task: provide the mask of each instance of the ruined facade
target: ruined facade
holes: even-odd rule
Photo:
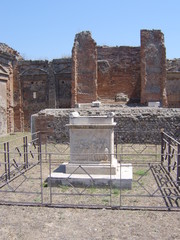
[[[122,93],[127,95],[131,102],[139,102],[142,104],[146,104],[151,101],[159,101],[163,107],[167,106],[166,83],[166,50],[164,44],[164,38],[163,33],[159,30],[141,30],[141,47],[107,47],[105,46],[101,47],[96,45],[89,32],[83,32],[76,35],[73,50],[72,60],[73,64],[72,93],[72,106],[78,103],[84,103],[88,101],[88,98],[92,100],[100,100],[106,103],[108,101],[114,101],[116,95]]]
[[[167,74],[166,85],[167,97],[168,103],[168,107],[176,107],[180,108],[180,59],[175,59],[171,60],[167,60]]]
[[[160,101],[163,106],[167,106],[167,102],[166,87],[165,88],[166,80],[166,50],[164,44],[164,37],[160,30],[156,30],[152,31],[144,30],[142,31],[141,32],[141,103],[146,103],[153,100],[154,101]]]
[[[72,52],[72,106],[75,106],[75,104],[80,103],[88,103],[97,100],[97,50],[95,41],[92,38],[90,32],[83,32],[83,34],[77,34],[75,38],[74,45]]]
[[[14,89],[15,91],[16,87],[19,89],[19,85],[17,86],[14,81],[16,77],[17,67],[17,62],[21,60],[22,60],[21,56],[14,50],[5,44],[0,44],[0,135],[6,134],[8,132],[13,132],[14,130],[14,122],[15,118],[14,111],[16,107],[16,97],[19,97],[19,90],[18,91],[18,96],[16,95]],[[18,106],[18,111],[19,113],[20,109]]]
[[[102,46],[98,46],[89,31],[78,33],[75,37],[74,44],[72,50],[72,58],[60,59],[56,59],[52,61],[26,61],[14,50],[4,44],[0,44],[0,135],[10,132],[19,131],[30,131],[31,115],[38,112],[43,109],[52,108],[70,108],[82,103],[89,103],[98,100],[105,104],[116,104],[121,103],[147,106],[148,102],[152,102],[156,101],[160,102],[162,107],[180,107],[180,59],[167,60],[163,33],[159,30],[141,30],[141,46],[134,47],[118,46],[114,47]],[[126,96],[126,100],[116,97],[122,94]]]

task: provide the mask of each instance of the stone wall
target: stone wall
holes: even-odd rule
[[[51,62],[45,61],[19,61],[18,66],[18,77],[15,82],[16,84],[16,98],[17,106],[15,113],[16,118],[19,119],[23,126],[23,130],[28,131],[30,130],[30,123],[31,115],[38,112],[42,109],[48,108],[66,108],[70,107],[71,101],[71,59],[58,59]],[[21,130],[21,127],[17,120],[15,125],[16,129]],[[20,89],[20,91],[17,90]]]
[[[167,92],[168,106],[172,108],[176,108],[180,107],[180,72],[168,72],[167,75],[167,79],[166,84]]]
[[[95,41],[91,38],[91,33],[87,31],[88,32],[82,32],[76,35],[72,52],[72,102],[71,107],[75,106],[75,104],[80,103],[88,103],[97,100],[97,50]]]
[[[167,76],[166,87],[167,91],[168,107],[173,107],[177,108],[180,107],[180,59],[176,59],[172,60],[167,60]]]
[[[14,69],[16,65],[18,60],[22,59],[18,52],[3,43],[0,43],[0,135],[5,134],[10,132],[14,132],[14,85],[13,87],[15,75]]]
[[[13,84],[13,88],[14,98],[13,96],[14,104],[14,131],[17,132],[19,131],[22,132],[24,131],[24,114],[23,110],[22,93],[22,88],[21,84],[20,77],[18,69],[18,64],[16,64],[16,66],[14,68],[14,75]]]
[[[78,103],[90,103],[95,100],[100,100],[103,104],[121,105],[115,101],[124,101],[124,103],[135,103],[135,105],[147,105],[148,101],[160,101],[163,107],[180,108],[180,59],[166,60],[166,53],[164,43],[164,36],[160,30],[141,30],[141,47],[125,47],[121,46],[117,47],[97,46],[91,35],[88,31],[80,33],[76,35],[72,52],[72,58],[62,59],[56,59],[52,61],[24,61],[18,52],[17,52],[5,44],[0,43],[0,135],[11,132],[18,131],[30,131],[30,116],[36,113],[43,109],[50,108],[69,108],[73,107]],[[135,106],[133,104],[127,106]]]
[[[102,46],[104,47],[97,46],[98,58],[98,96],[101,101],[107,102],[110,100],[115,100],[116,95],[122,93],[126,95],[130,100],[130,102],[140,102],[141,81],[140,70],[140,47],[110,47]]]
[[[152,101],[157,101],[161,102],[162,106],[167,106],[167,100],[165,84],[166,80],[166,50],[164,44],[164,36],[160,30],[141,30],[141,103],[145,104]]]
[[[72,64],[72,60],[70,59],[55,59],[57,60],[53,60],[50,64],[50,67],[53,71],[54,76],[55,88],[56,92],[55,90],[56,102],[56,108],[70,108],[71,106],[71,78]]]
[[[24,130],[27,131],[30,129],[30,119],[32,114],[37,112],[43,109],[47,108],[48,104],[49,96],[48,89],[49,91],[48,80],[48,62],[46,61],[22,61],[24,62],[19,62],[19,70],[21,86],[22,97],[22,101],[24,118]]]
[[[150,143],[160,143],[160,133],[161,129],[173,136],[180,141],[180,109],[155,108],[141,107],[142,108],[135,107],[131,107],[121,108],[116,106],[114,107],[107,107],[103,106],[99,108],[92,108],[80,109],[81,108],[74,109],[48,109],[40,111],[39,113],[32,116],[32,132],[40,131],[44,133],[41,140],[45,141],[45,136],[48,135],[48,140],[58,142],[68,141],[69,136],[68,133],[68,129],[65,125],[69,123],[69,114],[74,111],[78,111],[80,115],[88,116],[97,115],[105,115],[110,112],[115,112],[115,121],[117,124],[115,130],[118,131],[123,131],[120,135],[121,140],[127,142],[134,142],[143,143],[146,141]]]
[[[6,81],[2,81],[0,78],[0,135],[6,134],[7,132],[7,104],[6,87]],[[1,73],[1,68],[0,71]]]

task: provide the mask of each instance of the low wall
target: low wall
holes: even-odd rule
[[[180,140],[180,109],[157,108],[143,107],[117,107],[119,106],[107,107],[104,106],[99,108],[87,107],[85,109],[81,108],[67,109],[47,109],[43,110],[36,114],[32,115],[31,120],[31,128],[32,132],[40,131],[45,133],[42,135],[42,139],[44,142],[47,135],[49,141],[61,142],[68,141],[69,137],[68,129],[65,125],[69,123],[69,114],[74,111],[78,111],[80,115],[90,116],[95,115],[105,115],[110,112],[115,112],[115,121],[117,124],[114,131],[121,131],[118,138],[120,142],[133,142],[142,143],[146,142],[153,143],[160,143],[160,135],[161,129],[173,136],[178,140]]]

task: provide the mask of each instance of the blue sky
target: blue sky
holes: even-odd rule
[[[90,0],[0,0],[1,11],[0,18],[0,41],[7,44],[16,50],[27,59],[44,59],[51,60],[55,58],[60,58],[66,56],[70,56],[74,40],[75,34],[79,32],[87,30],[91,31],[92,36],[98,45],[119,46],[140,46],[140,29],[159,29],[164,33],[165,39],[166,51],[167,59],[180,58],[180,0]]]

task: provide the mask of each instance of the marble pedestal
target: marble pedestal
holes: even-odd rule
[[[73,112],[70,116],[70,120],[67,126],[69,128],[70,138],[70,161],[63,164],[51,174],[51,185],[61,184],[68,185],[69,183],[77,185],[96,185],[98,186],[109,185],[117,187],[121,186],[123,188],[131,188],[132,174],[132,166],[129,164],[120,165],[117,160],[114,156],[114,127],[116,124],[114,121],[114,114],[112,113],[106,116],[80,116],[77,112]]]

